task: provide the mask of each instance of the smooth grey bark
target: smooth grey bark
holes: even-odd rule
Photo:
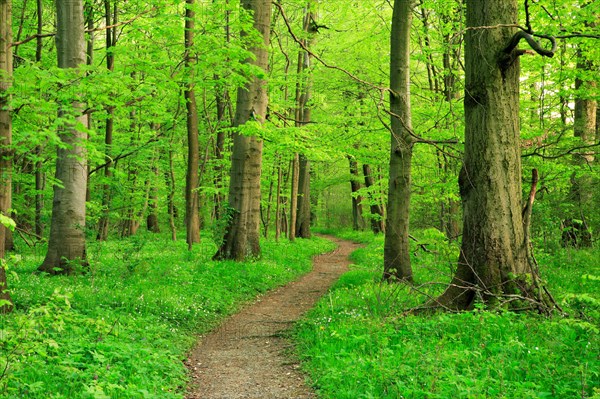
[[[84,105],[73,98],[70,111],[75,117],[70,117],[62,109],[59,116],[70,119],[57,133],[63,145],[57,152],[56,171],[55,177],[63,186],[55,185],[54,192],[51,223],[47,254],[38,270],[52,274],[61,274],[75,272],[75,263],[86,266],[85,218],[86,212],[85,206],[87,182],[87,155],[85,149],[86,133],[78,127],[87,125],[88,117],[82,113]],[[83,9],[83,0],[56,0],[56,12],[57,30],[56,39],[58,67],[68,69],[75,69],[86,62]],[[73,88],[74,94],[77,88]]]
[[[528,295],[527,287],[522,279],[526,273],[532,272],[527,257],[527,243],[524,226],[521,181],[522,176],[519,129],[519,61],[517,55],[510,65],[499,66],[500,57],[517,28],[476,29],[481,26],[513,25],[518,23],[518,6],[516,0],[467,0],[465,44],[465,139],[464,164],[459,177],[459,184],[463,207],[463,232],[461,249],[455,276],[445,292],[437,299],[436,304],[453,309],[465,309],[470,307],[477,298],[491,304],[497,303],[504,294]]]
[[[0,0],[0,215],[9,216],[11,205],[12,177],[12,126],[11,111],[9,107],[10,96],[7,92],[12,85],[13,53],[11,48],[12,38],[12,3],[8,0]],[[8,303],[0,302],[0,314],[12,312],[13,306],[8,287],[6,272],[4,265],[5,251],[5,240],[9,228],[0,223],[0,301],[8,301]]]
[[[260,257],[260,179],[261,175],[263,143],[261,139],[254,135],[249,136],[239,133],[233,133],[232,164],[230,174],[228,221],[222,243],[214,257],[218,259],[233,259],[241,261],[249,257]],[[266,82],[257,76],[252,76],[246,84],[238,89],[234,126],[242,129],[247,122],[264,124],[268,100]],[[245,61],[263,69],[266,75],[268,64],[268,47],[270,39],[271,5],[271,0],[242,0],[241,4],[244,9],[251,12],[254,20],[253,25],[264,41],[261,45],[251,48],[254,58],[249,58]]]
[[[412,131],[410,96],[410,33],[414,0],[395,0],[392,19],[391,38],[390,87],[391,135],[391,146],[389,168],[389,180],[386,227],[384,247],[384,279],[408,281],[413,281],[410,257],[409,238],[409,214],[411,183],[411,165],[414,141],[411,135]]]

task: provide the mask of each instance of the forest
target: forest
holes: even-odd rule
[[[0,398],[189,398],[190,371],[185,360],[198,339],[257,298],[310,272],[314,256],[334,250],[332,237],[361,244],[350,256],[350,268],[284,336],[290,343],[289,354],[318,398],[600,398],[600,112],[600,0],[126,0],[0,0]]]

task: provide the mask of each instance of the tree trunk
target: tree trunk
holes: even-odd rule
[[[227,87],[217,87],[216,94],[217,122],[217,130],[215,148],[215,160],[216,162],[214,182],[215,187],[214,202],[214,218],[220,221],[223,211],[224,196],[222,192],[223,186],[223,162],[225,147],[226,132],[224,128],[232,125],[231,98],[230,100],[229,91]],[[230,16],[231,12],[228,8],[225,12],[225,41],[228,45],[231,36],[230,31]],[[229,0],[225,0],[226,6],[229,6]],[[219,76],[215,75],[215,80],[219,81]],[[222,125],[227,122],[226,126]]]
[[[392,21],[391,42],[390,79],[391,142],[386,230],[384,248],[384,279],[412,281],[412,271],[410,259],[409,234],[409,209],[411,189],[411,165],[414,141],[411,135],[412,131],[410,96],[410,31],[412,19],[413,0],[395,0]]]
[[[11,206],[12,174],[12,123],[10,105],[10,96],[7,92],[12,84],[13,56],[11,47],[12,39],[12,6],[10,0],[0,0],[0,216],[9,216]],[[5,241],[8,228],[0,222],[0,314],[10,313],[13,307],[7,283],[6,271],[4,262],[5,254]]]
[[[176,182],[175,178],[174,167],[173,150],[169,149],[168,157],[169,165],[169,171],[166,175],[169,190],[168,195],[167,201],[169,218],[169,225],[171,233],[171,237],[172,241],[176,241],[177,237],[176,225],[175,221],[177,214],[174,199],[176,191]]]
[[[114,121],[114,107],[110,106],[106,108],[107,116],[105,126],[105,154],[104,183],[102,187],[102,216],[100,217],[97,238],[98,240],[103,241],[108,238],[111,195],[112,159],[111,152],[113,139]],[[116,28],[108,28],[105,33],[106,35],[106,67],[109,72],[114,71],[114,47],[116,44]],[[117,10],[116,1],[113,6],[115,11],[111,11],[111,4],[110,0],[104,0],[106,27],[116,23]],[[114,13],[115,18],[111,17]]]
[[[289,231],[288,236],[290,241],[294,241],[296,236],[296,223],[297,215],[298,193],[299,167],[299,154],[295,152],[291,165],[291,182],[290,205],[290,216]]]
[[[369,191],[370,214],[371,228],[374,234],[377,234],[385,232],[384,223],[384,219],[383,210],[378,202],[371,192]],[[363,164],[363,172],[365,184],[365,188],[370,189],[374,186],[374,179],[372,171],[370,165],[366,164]]]
[[[85,229],[87,174],[87,166],[85,146],[86,134],[77,129],[76,124],[87,126],[87,115],[81,114],[85,105],[73,100],[72,105],[73,114],[77,115],[76,120],[69,123],[59,130],[59,137],[64,145],[59,148],[56,164],[56,179],[62,183],[62,187],[55,184],[50,233],[47,254],[39,270],[50,274],[69,273],[75,271],[75,263],[78,262],[83,266],[87,265],[86,256]],[[85,47],[83,5],[81,0],[56,0],[57,28],[56,42],[59,68],[76,68],[85,63]],[[65,113],[60,111],[61,117]]]
[[[233,147],[229,194],[230,219],[227,226],[223,242],[215,255],[216,259],[233,259],[242,261],[248,257],[260,257],[260,184],[263,141],[256,136],[249,136],[236,132],[233,136]],[[267,103],[267,91],[266,82],[258,76],[253,76],[245,86],[238,89],[234,126],[243,129],[246,123],[261,124],[265,121]],[[241,0],[242,7],[253,14],[254,27],[262,36],[264,44],[250,49],[255,56],[246,60],[266,72],[268,68],[268,51],[270,32],[271,10],[271,0]]]
[[[296,220],[291,225],[295,230],[295,236],[302,238],[311,238],[310,228],[311,217],[310,210],[311,206],[310,195],[310,162],[306,155],[299,153],[298,185],[296,211]],[[296,94],[296,110],[295,115],[296,123],[296,127],[302,127],[309,123],[311,119],[311,110],[308,105],[311,94],[311,80],[310,76],[311,56],[309,52],[303,50],[299,52],[298,59]],[[306,47],[310,48],[316,32],[314,28],[314,24],[317,17],[311,10],[311,1],[309,1],[306,10],[303,21],[303,29],[309,37],[303,40]]]
[[[353,230],[364,230],[365,224],[364,219],[362,215],[363,212],[362,207],[362,197],[358,193],[361,187],[359,174],[358,169],[358,164],[355,158],[351,156],[348,156],[350,171],[351,181],[350,179],[351,187],[352,208],[353,224]]]
[[[152,169],[153,178],[150,183],[150,194],[148,204],[148,213],[146,219],[146,224],[147,230],[153,233],[160,233],[160,227],[158,217],[158,188],[157,184],[160,176],[158,165],[158,153],[154,157],[152,164],[153,164]],[[153,130],[158,130],[158,126],[154,126]]]
[[[311,222],[311,208],[310,185],[310,161],[305,155],[301,154],[299,156],[299,169],[298,194],[296,228],[296,236],[300,238],[310,238],[311,236],[310,228]]]
[[[280,237],[282,228],[281,227],[281,218],[282,214],[281,210],[282,200],[281,195],[283,179],[283,169],[281,165],[281,156],[277,156],[277,172],[278,176],[277,180],[276,197],[275,223],[275,239],[278,243]]]
[[[185,23],[185,30],[184,34],[185,44],[185,66],[188,73],[187,81],[185,85],[184,94],[187,110],[187,124],[188,154],[186,180],[186,241],[190,251],[194,243],[200,242],[199,196],[198,189],[199,152],[198,123],[197,107],[194,89],[193,56],[192,56],[194,36],[195,0],[186,0]]]
[[[438,304],[453,309],[467,309],[478,298],[493,305],[504,294],[516,294],[527,295],[526,287],[521,284],[523,276],[530,271],[527,256],[527,249],[522,212],[521,185],[521,160],[519,136],[519,62],[517,56],[511,65],[501,68],[498,60],[517,28],[475,29],[480,26],[513,25],[518,22],[517,0],[467,0],[467,30],[465,34],[465,61],[466,75],[465,98],[465,141],[464,164],[459,177],[460,192],[463,204],[463,233],[461,250],[456,273],[449,287],[437,300]]]

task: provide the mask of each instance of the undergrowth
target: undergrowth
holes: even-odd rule
[[[569,316],[544,317],[534,314],[488,311],[479,306],[475,311],[451,314],[413,315],[405,310],[418,305],[431,296],[439,294],[451,276],[458,248],[445,242],[442,235],[434,229],[415,233],[419,242],[413,242],[413,265],[416,283],[414,287],[380,283],[383,247],[383,237],[367,233],[345,232],[342,236],[365,243],[365,247],[356,251],[352,257],[354,264],[329,293],[294,331],[302,364],[322,398],[515,398],[600,398],[600,250],[583,251],[564,250],[551,254],[538,254],[541,272],[557,301]]]
[[[330,250],[334,245],[323,239],[271,242],[263,242],[263,259],[245,263],[210,261],[217,247],[205,240],[188,253],[184,242],[172,242],[165,236],[147,235],[89,245],[90,269],[86,274],[51,277],[33,273],[41,262],[44,249],[40,248],[11,259],[9,282],[16,307],[15,313],[0,316],[0,398],[83,398],[154,398],[159,399],[182,398],[187,378],[183,361],[196,336],[207,331],[227,315],[239,308],[241,304],[276,286],[281,285],[310,270],[312,255]]]

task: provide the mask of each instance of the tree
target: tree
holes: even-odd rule
[[[463,309],[471,307],[477,298],[494,305],[504,295],[535,296],[526,282],[526,274],[535,279],[535,270],[529,265],[525,217],[527,213],[522,205],[519,112],[519,55],[524,53],[515,48],[515,29],[518,19],[517,0],[467,0],[465,44],[465,141],[464,164],[458,177],[463,207],[463,233],[461,249],[456,272],[451,283],[440,297],[436,299],[436,304],[453,309]]]
[[[412,19],[412,10],[414,5],[412,0],[395,0],[392,20],[391,41],[390,79],[391,146],[389,166],[389,183],[384,251],[384,279],[392,279],[412,281],[412,270],[410,260],[409,235],[409,213],[411,182],[411,167],[414,141],[411,135],[412,131],[410,95],[410,30]]]
[[[193,62],[194,22],[195,15],[194,6],[195,0],[186,0],[184,41],[185,41],[185,57],[184,61],[188,74],[184,92],[184,96],[186,101],[187,117],[188,158],[187,162],[186,185],[186,241],[188,245],[188,249],[191,249],[193,244],[200,241],[199,197],[198,189],[199,177],[198,179],[199,157],[198,118],[196,100],[194,88],[194,73],[192,72]]]
[[[67,273],[74,272],[74,261],[86,265],[85,219],[86,211],[85,207],[87,180],[87,167],[85,146],[86,136],[84,129],[87,125],[87,115],[82,113],[84,105],[71,97],[69,108],[64,107],[59,110],[59,117],[63,122],[58,133],[61,143],[57,151],[56,170],[55,177],[61,184],[55,184],[49,242],[46,256],[38,270],[52,274]],[[58,66],[64,69],[76,69],[85,63],[85,47],[83,5],[82,0],[56,0],[57,31],[56,39]],[[67,91],[77,98],[77,88],[75,83],[68,83],[74,85]]]
[[[230,175],[229,200],[229,218],[223,241],[214,258],[221,259],[243,260],[248,257],[260,256],[260,185],[263,141],[255,134],[251,135],[242,134],[241,129],[259,129],[265,120],[268,97],[266,83],[261,76],[253,75],[244,86],[238,89],[234,125],[239,131],[234,133]],[[248,58],[246,62],[255,66],[261,70],[261,75],[265,74],[268,67],[268,47],[270,38],[271,0],[241,0],[241,6],[252,14],[254,29],[259,33],[261,40],[250,49],[254,57]],[[250,32],[242,32],[243,36],[248,36]]]
[[[10,0],[0,0],[0,7],[0,314],[10,312],[12,308],[11,300],[8,288],[5,264],[5,240],[8,229],[8,217],[11,206],[12,157],[11,153],[12,137],[12,122],[9,102],[10,98],[8,91],[12,82],[13,55],[11,50],[12,36],[12,5]]]
[[[107,116],[105,126],[105,159],[104,174],[105,182],[102,188],[103,193],[102,200],[102,216],[100,217],[98,230],[97,239],[102,241],[107,239],[109,230],[109,222],[111,198],[112,157],[111,156],[113,142],[114,120],[114,106],[110,106],[106,108]],[[107,28],[105,33],[106,51],[106,67],[108,71],[113,72],[115,59],[114,54],[114,47],[117,41],[117,32],[116,28]],[[110,0],[104,0],[105,16],[106,27],[108,27],[117,22],[118,10],[117,5],[117,1],[115,0],[112,9]],[[88,55],[94,48],[88,42]],[[93,18],[88,18],[93,22]],[[87,11],[91,14],[91,11]]]
[[[295,236],[303,238],[311,238],[310,228],[311,217],[310,208],[310,162],[308,158],[305,154],[298,154],[298,180],[296,212],[295,223],[291,226],[296,229]],[[309,51],[302,49],[298,54],[296,98],[295,123],[297,127],[302,127],[310,123],[311,119],[311,111],[309,102],[311,94],[311,84],[310,79],[311,69],[311,55]],[[310,49],[314,37],[317,32],[316,23],[315,21],[316,17],[311,8],[319,2],[314,1],[312,5],[309,0],[303,20],[303,30],[308,37],[303,39],[304,47]]]

